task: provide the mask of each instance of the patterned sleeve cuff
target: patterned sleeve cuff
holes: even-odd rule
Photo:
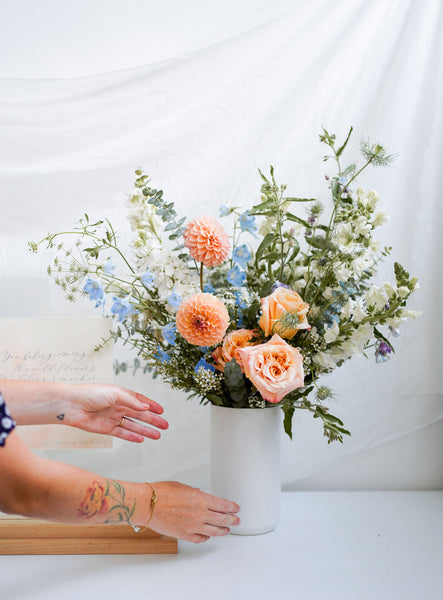
[[[4,446],[6,439],[11,431],[15,428],[16,424],[10,415],[6,405],[3,397],[0,392],[0,446]]]

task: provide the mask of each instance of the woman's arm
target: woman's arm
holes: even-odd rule
[[[7,402],[11,414],[17,423],[21,425],[48,424],[65,424],[91,432],[111,435],[133,442],[142,442],[145,438],[158,439],[160,435],[159,429],[167,430],[168,422],[160,416],[163,412],[161,405],[143,395],[119,386],[108,384],[74,384],[0,379],[0,391]]]
[[[110,480],[82,469],[36,456],[26,447],[14,430],[8,436],[5,446],[0,448],[0,508],[3,512],[73,524],[87,524],[120,523],[129,525],[144,526],[151,515],[151,487],[143,483]],[[229,527],[238,524],[239,520],[235,513],[240,509],[235,503],[212,496],[194,488],[175,482],[157,482],[152,484],[156,491],[158,500],[149,526],[157,532],[193,542],[206,541],[209,537],[229,534]]]

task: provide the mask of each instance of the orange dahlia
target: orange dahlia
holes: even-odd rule
[[[213,267],[219,265],[227,259],[230,248],[229,239],[221,224],[217,220],[210,216],[203,216],[196,218],[189,223],[184,233],[184,242],[190,253],[193,258],[207,267]]]
[[[184,339],[192,344],[202,346],[210,346],[218,343],[222,340],[229,325],[229,314],[224,304],[217,298],[211,294],[207,293],[199,293],[194,295],[180,305],[176,315],[176,325],[177,329]]]

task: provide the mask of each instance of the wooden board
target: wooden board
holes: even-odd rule
[[[16,518],[2,519],[0,521],[0,555],[103,554],[175,554],[178,550],[177,539],[161,535],[149,529],[141,533],[135,533],[129,525],[97,525],[83,526],[60,524],[31,519]]]

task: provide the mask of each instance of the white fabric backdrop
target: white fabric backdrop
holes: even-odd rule
[[[442,4],[437,0],[378,0],[222,2],[178,2],[116,3],[112,12],[102,0],[76,3],[75,11],[52,1],[40,2],[38,15],[32,2],[23,0],[6,9],[0,28],[0,199],[3,216],[0,225],[1,286],[0,311],[1,316],[97,316],[89,303],[70,305],[50,283],[45,270],[50,257],[30,255],[26,242],[69,227],[86,211],[93,218],[108,217],[124,237],[128,234],[124,203],[136,167],[142,166],[183,214],[218,213],[218,206],[226,202],[247,204],[257,199],[260,183],[256,170],[274,164],[279,181],[286,182],[291,194],[329,197],[323,174],[330,172],[317,137],[322,124],[342,138],[352,124],[355,130],[350,147],[356,154],[361,137],[371,137],[399,156],[392,168],[369,172],[360,183],[381,193],[380,205],[392,218],[379,237],[394,247],[393,257],[419,278],[421,287],[410,306],[423,311],[423,316],[403,329],[390,364],[377,365],[364,359],[356,359],[330,377],[335,392],[334,413],[341,416],[354,435],[342,445],[326,446],[319,423],[301,412],[296,415],[294,443],[283,437],[284,484],[288,485],[330,466],[343,457],[427,426],[443,417],[441,359],[443,349],[438,306],[442,294],[440,245],[443,129],[442,122]],[[145,377],[119,379],[164,403],[172,427],[160,442],[108,455],[96,455],[96,466],[116,476],[181,479],[204,487],[207,483],[209,411]],[[63,458],[90,465],[90,459],[77,454]],[[380,277],[392,279],[392,265],[388,260]]]

